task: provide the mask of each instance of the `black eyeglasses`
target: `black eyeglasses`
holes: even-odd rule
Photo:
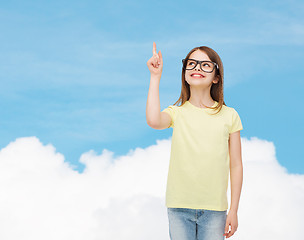
[[[218,65],[217,63],[210,61],[200,61],[193,59],[182,59],[183,67],[184,68],[187,70],[191,70],[195,68],[198,65],[196,64],[200,64],[200,67],[202,71],[209,73],[213,72],[216,66],[217,70],[219,70]]]

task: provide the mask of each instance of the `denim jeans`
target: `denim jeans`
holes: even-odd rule
[[[169,234],[171,240],[223,240],[225,236],[224,236],[227,213],[227,210],[223,211],[219,211],[200,209],[178,208],[167,208],[169,224]]]

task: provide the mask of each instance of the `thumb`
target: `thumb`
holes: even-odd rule
[[[225,233],[228,233],[229,229],[229,225],[230,224],[226,223],[225,228]]]
[[[158,54],[161,64],[162,62],[162,55],[160,50]]]

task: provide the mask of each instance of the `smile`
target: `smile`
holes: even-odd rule
[[[189,75],[194,78],[201,78],[205,77],[201,74],[194,73],[194,74]]]

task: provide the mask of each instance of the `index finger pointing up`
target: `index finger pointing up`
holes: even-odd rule
[[[157,43],[153,42],[153,55],[156,54],[157,56],[156,48],[156,44]]]

